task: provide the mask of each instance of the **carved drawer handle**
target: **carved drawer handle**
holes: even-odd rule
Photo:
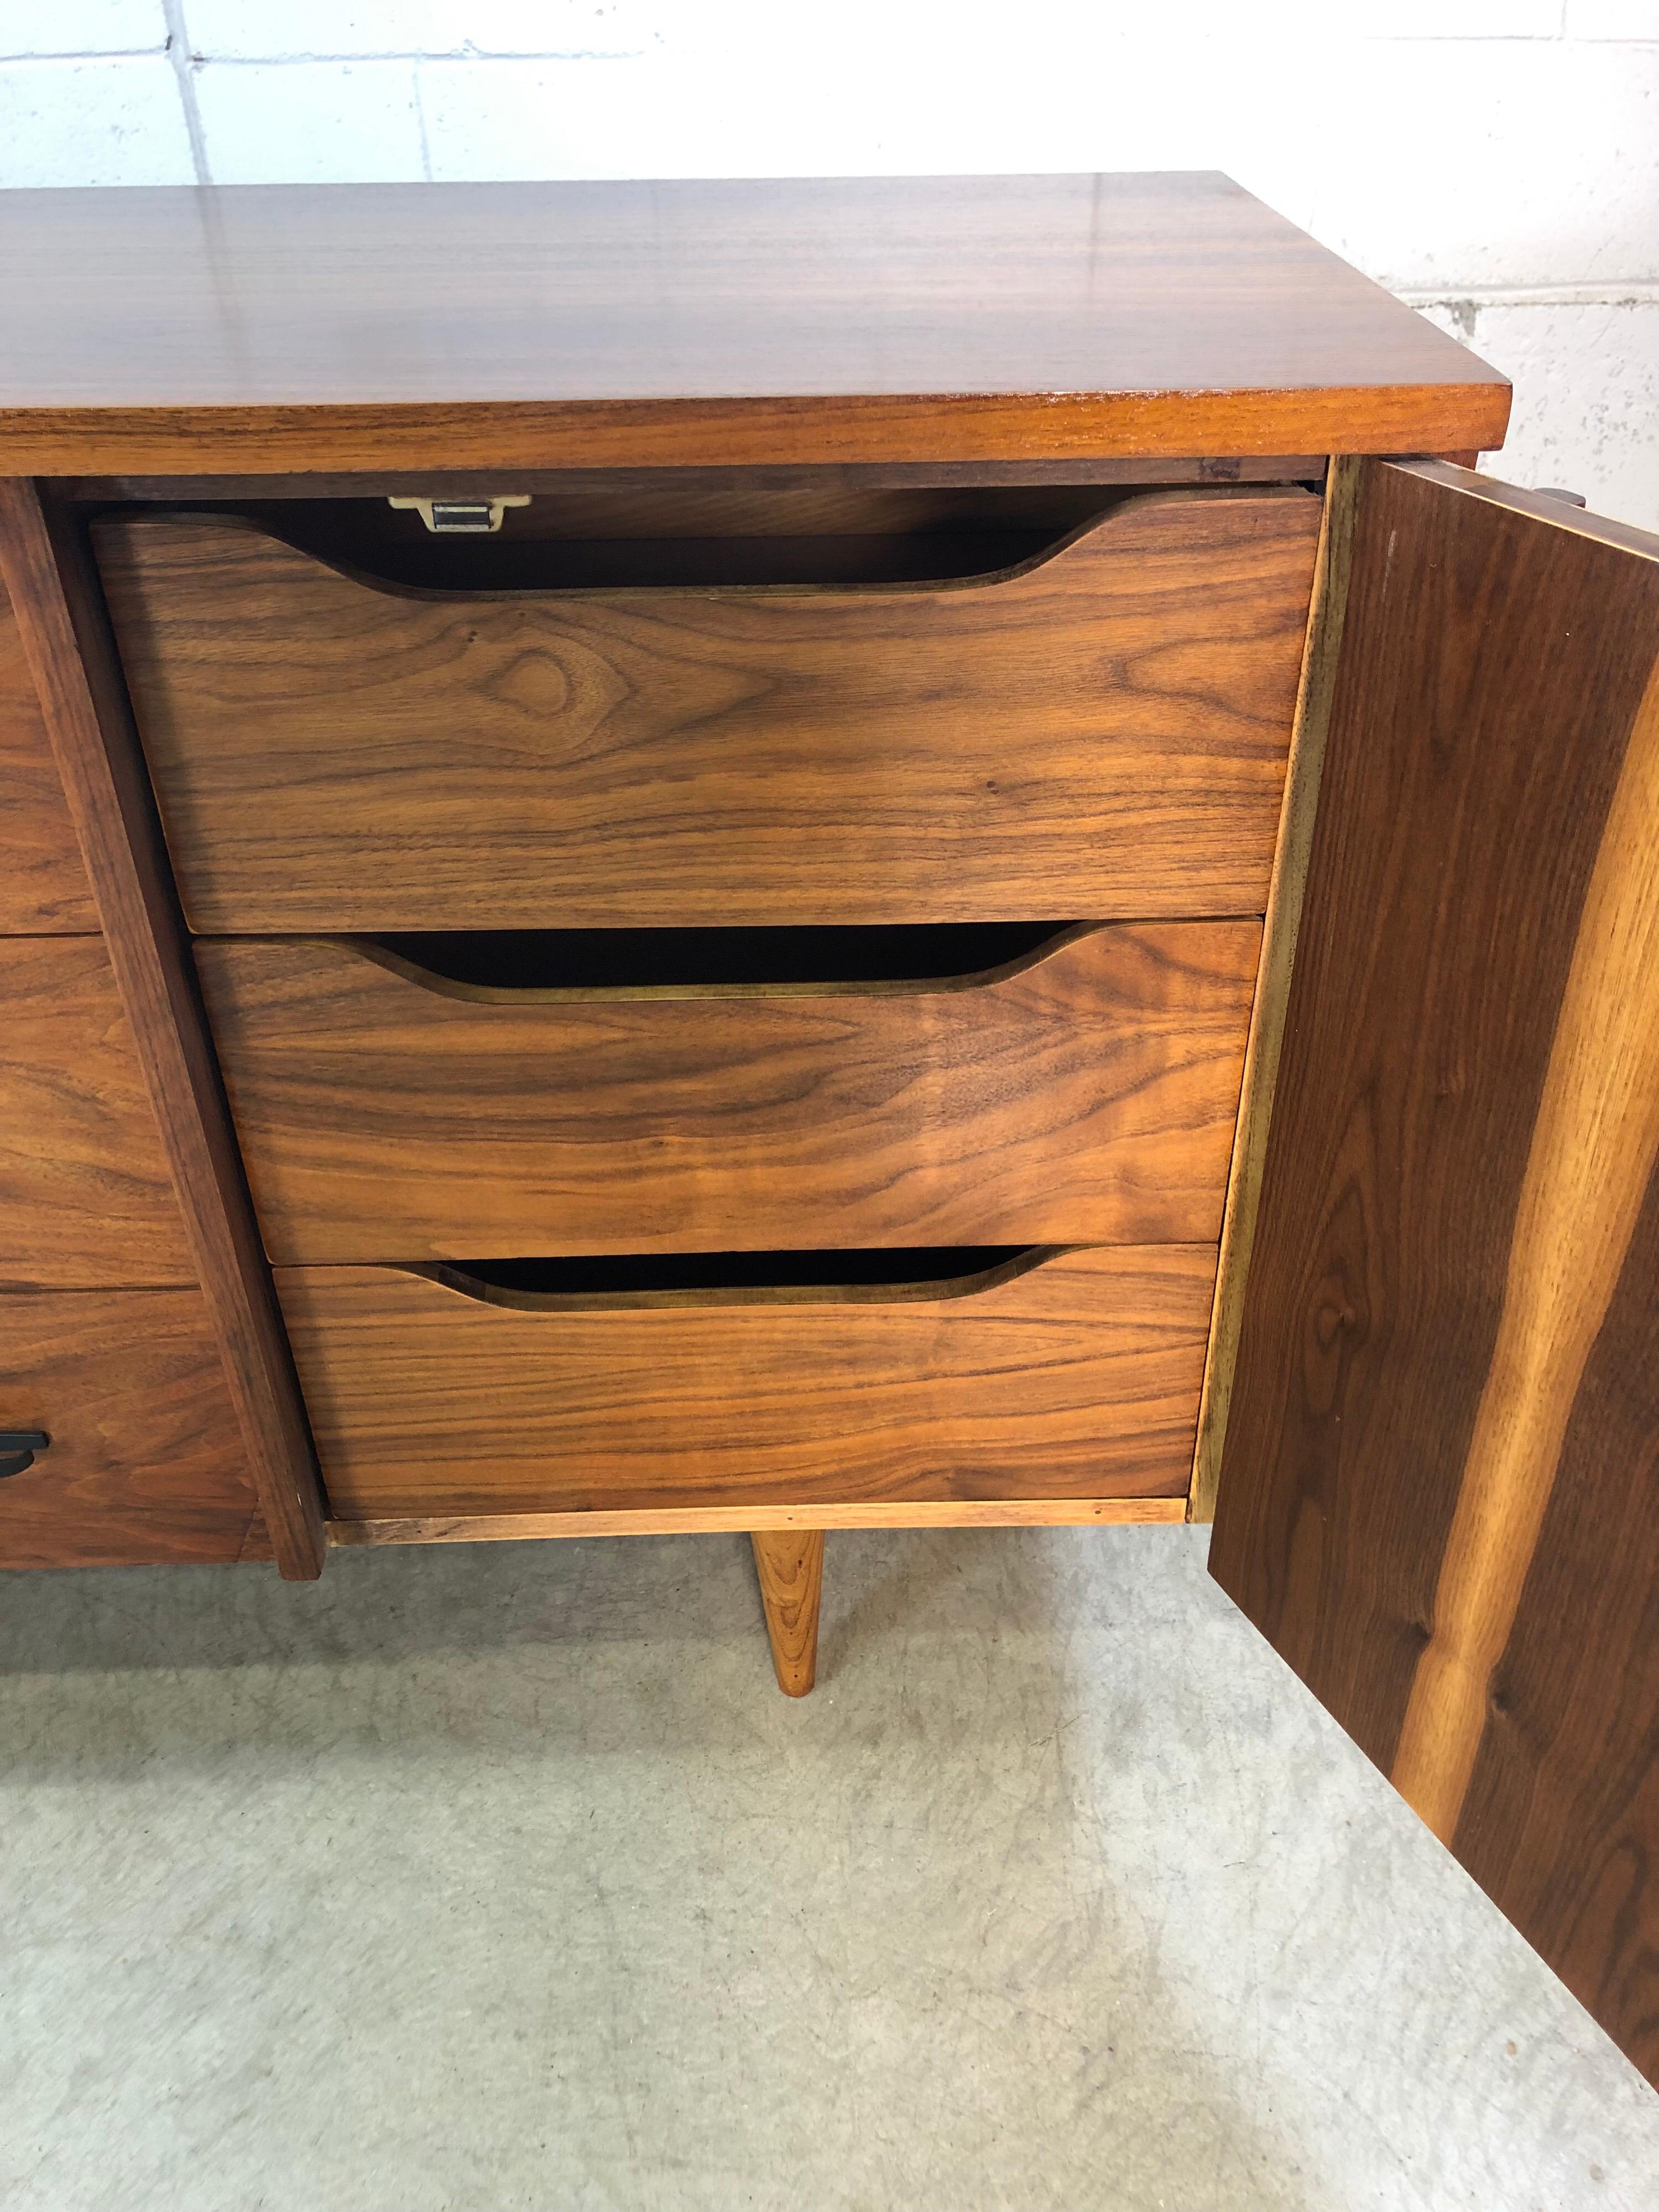
[[[47,1448],[51,1440],[46,1432],[38,1431],[0,1431],[0,1480],[21,1474],[33,1464],[36,1453]]]

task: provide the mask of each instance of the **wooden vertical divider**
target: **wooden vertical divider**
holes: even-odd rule
[[[290,1580],[315,1577],[325,1557],[325,1507],[314,1452],[195,981],[189,946],[127,697],[90,561],[73,517],[52,505],[32,480],[0,478],[0,564],[33,680],[177,1191],[189,1249],[224,1363],[227,1381],[279,1569]]]
[[[1346,611],[1360,459],[1334,456],[1330,463],[1304,653],[1249,1035],[1222,1230],[1214,1305],[1201,1395],[1188,1520],[1212,1522],[1259,1197]]]

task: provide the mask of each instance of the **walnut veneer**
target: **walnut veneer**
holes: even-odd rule
[[[330,1545],[699,1529],[750,1532],[780,1686],[811,1687],[826,1528],[1167,1522],[1218,1508],[1218,1577],[1649,2075],[1659,2080],[1659,1680],[1654,1664],[1659,1347],[1659,541],[1453,465],[1502,440],[1504,380],[1221,178],[1169,176],[0,193],[0,289],[18,301],[0,368],[0,1562],[273,1559],[288,1577],[315,1575]],[[429,534],[414,500],[476,526]]]

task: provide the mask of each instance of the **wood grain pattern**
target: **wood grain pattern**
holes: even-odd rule
[[[1487,1723],[1455,1833],[1457,1856],[1650,2080],[1659,2081],[1659,1946],[1655,1945],[1654,1839],[1659,1833],[1659,1177],[1653,1178],[1618,1287],[1579,1385],[1511,1635],[1492,1676]]]
[[[1449,1843],[1455,1831],[1486,1725],[1492,1676],[1510,1636],[1585,1369],[1617,1288],[1659,1157],[1659,649],[1645,695],[1631,727],[1577,930],[1511,1231],[1503,1306],[1471,1435],[1436,1592],[1432,1636],[1419,1660],[1391,1777],[1428,1826]]]
[[[895,1504],[820,1504],[802,1507],[763,1505],[331,1520],[328,1529],[331,1547],[459,1541],[518,1541],[629,1535],[741,1534],[761,1528],[935,1528],[1061,1526],[1171,1525],[1183,1522],[1187,1505],[1182,1497],[938,1500]]]
[[[767,1630],[778,1686],[787,1696],[808,1695],[815,1685],[825,1534],[820,1529],[754,1531],[751,1540]]]
[[[1649,1659],[1656,1595],[1641,1526],[1654,1516],[1654,1457],[1637,1424],[1649,1381],[1623,1366],[1651,1337],[1656,1075],[1654,686],[1659,683],[1659,542],[1438,464],[1368,465],[1361,484],[1347,614],[1228,1429],[1212,1561],[1218,1577],[1370,1754],[1406,1786],[1454,1850],[1650,2075],[1659,2075],[1650,1960],[1659,1949],[1659,1800],[1638,1768],[1659,1750]],[[1586,1675],[1580,1638],[1589,1623],[1603,1677]],[[1569,1478],[1577,1533],[1563,1533],[1562,1486]]]
[[[267,1249],[277,1261],[343,1262],[552,1253],[760,1249],[819,1245],[1212,1242],[1218,1235],[1260,927],[1243,921],[1085,928],[982,981],[621,994],[507,992],[412,979],[407,966],[334,940],[199,941],[196,953]]]
[[[1314,827],[1346,608],[1359,462],[1338,457],[1330,467],[1314,590],[1245,1059],[1221,1235],[1217,1286],[1202,1393],[1188,1518],[1196,1523],[1212,1521],[1265,1156]]]
[[[526,1310],[477,1301],[417,1272],[361,1267],[279,1268],[277,1279],[337,1518],[383,1518],[653,1508],[1185,1493],[1214,1261],[1212,1249],[1167,1246],[1064,1252],[956,1296],[940,1290],[888,1303],[826,1291],[821,1302],[653,1304],[623,1298],[605,1310]]]
[[[9,597],[0,586],[0,934],[94,933],[99,926],[94,905]]]
[[[9,336],[0,386],[0,466],[18,472],[267,471],[776,463],[1489,449],[1502,442],[1510,392],[1498,375],[1218,174],[247,187],[212,190],[13,191],[0,206],[0,295],[30,303]]]
[[[204,1299],[198,1290],[0,1291],[0,1426],[42,1429],[52,1439],[31,1468],[0,1482],[0,1565],[12,1568],[237,1560],[249,1534],[257,1504]]]
[[[270,1564],[275,1562],[275,1553],[263,1515],[256,1502],[255,1509],[238,1556],[238,1564]]]
[[[0,479],[0,562],[104,928],[112,965],[169,1160],[191,1263],[223,1358],[226,1381],[280,1569],[289,1577],[315,1576],[325,1557],[322,1499],[304,1416],[216,1069],[137,743],[88,559],[71,527],[29,482]]]
[[[101,937],[0,938],[0,1284],[91,1287],[190,1284],[192,1270],[159,1131]]]
[[[1021,919],[1052,913],[1095,919],[1260,912],[1264,905],[1316,546],[1321,502],[1301,490],[1152,493],[1129,499],[1047,559],[992,579],[925,586],[639,591],[447,596],[368,586],[232,520],[141,518],[99,526],[100,562],[189,917],[198,931],[270,932]]]

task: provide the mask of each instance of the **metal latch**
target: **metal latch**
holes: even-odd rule
[[[528,506],[530,495],[505,495],[490,497],[465,498],[389,497],[388,503],[392,509],[417,511],[428,532],[438,533],[492,533],[500,531],[506,508]]]

